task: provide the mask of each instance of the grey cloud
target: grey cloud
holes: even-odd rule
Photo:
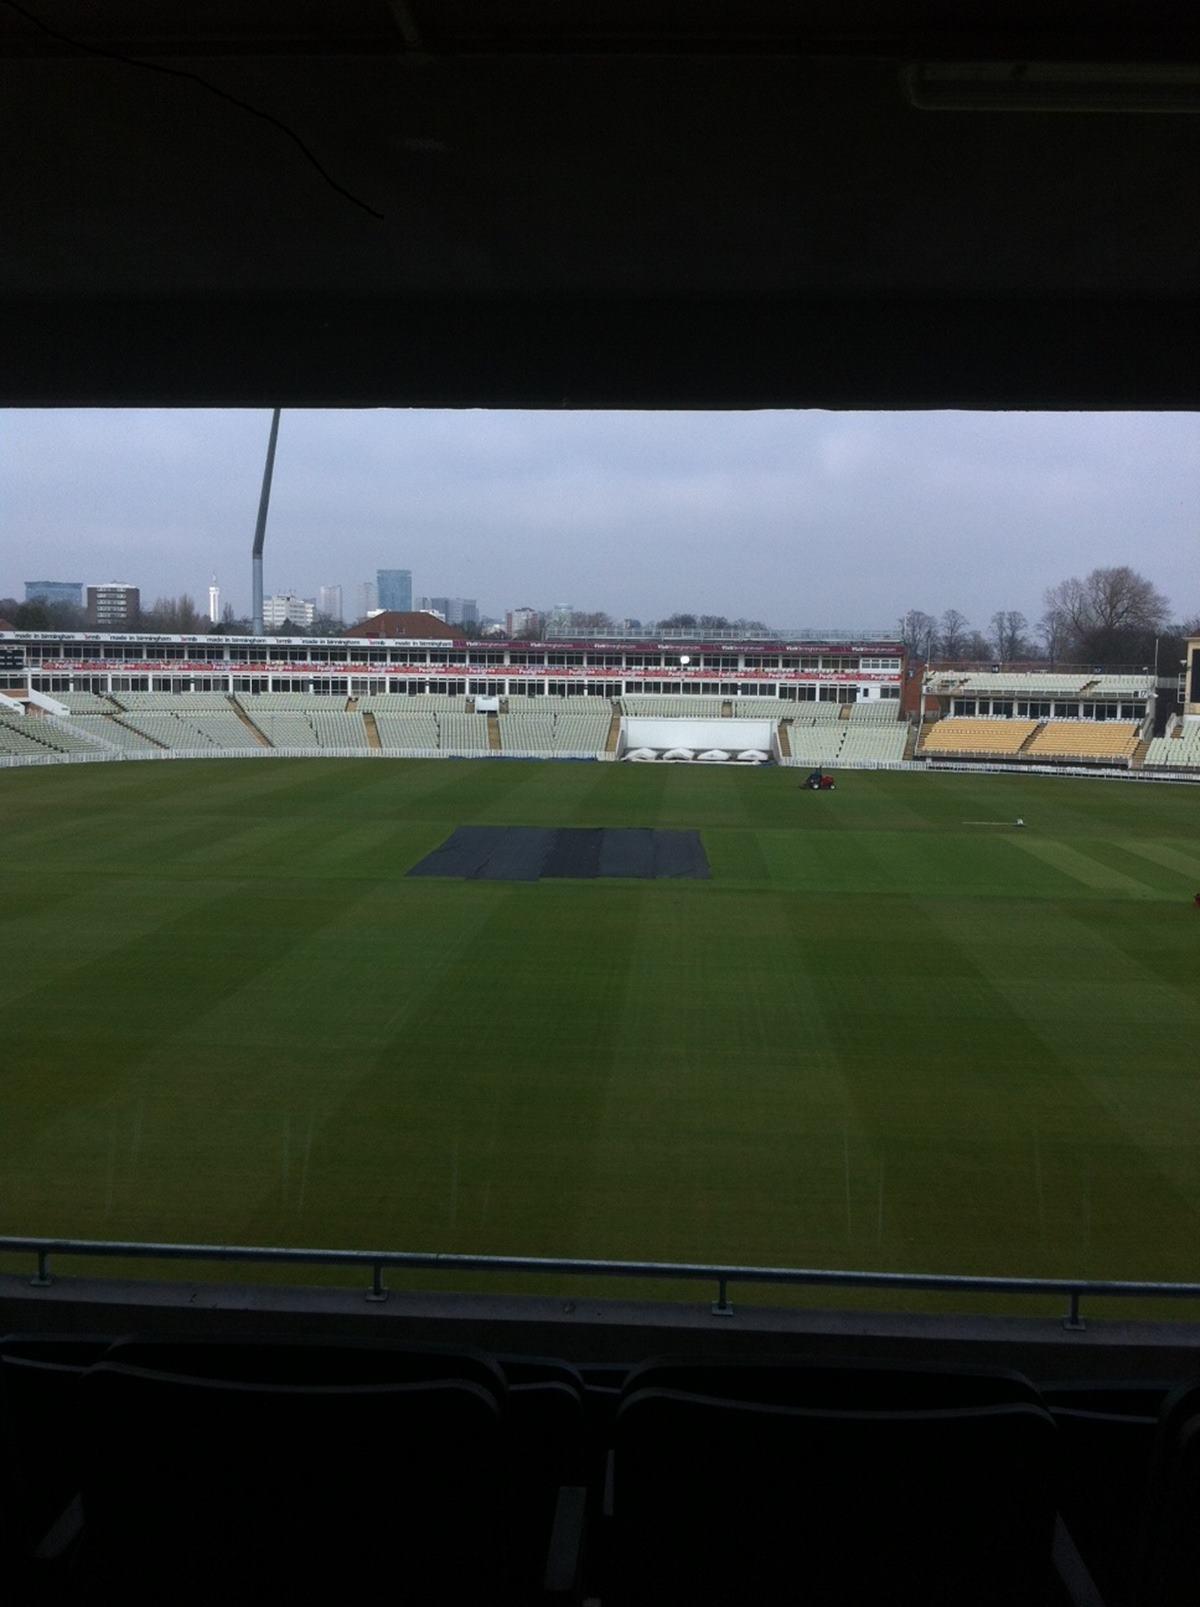
[[[978,624],[1001,605],[1037,614],[1044,586],[1098,564],[1130,562],[1150,575],[1184,613],[1200,608],[1195,516],[1200,502],[1200,437],[1194,415],[906,413],[603,414],[405,411],[284,414],[267,548],[267,585],[310,594],[329,581],[351,589],[379,566],[412,568],[415,592],[475,595],[492,614],[519,603],[563,601],[647,617],[682,607],[764,617],[781,624],[888,624],[906,607],[959,608]],[[129,579],[149,597],[188,591],[201,598],[213,569],[237,608],[248,604],[248,558],[268,423],[265,412],[60,412],[7,413],[0,450],[0,593],[18,595],[25,578]]]

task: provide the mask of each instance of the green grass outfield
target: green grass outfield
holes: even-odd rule
[[[847,773],[831,796],[802,792],[796,771],[548,763],[282,760],[52,767],[0,774],[4,862],[0,934],[0,1233],[698,1260],[985,1273],[1200,1280],[1200,852],[1200,791],[1038,777]],[[495,883],[405,879],[405,871],[460,823],[700,827],[712,865],[711,881]]]

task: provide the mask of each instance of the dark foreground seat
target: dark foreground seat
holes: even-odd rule
[[[1160,1413],[1148,1484],[1137,1607],[1194,1607],[1200,1600],[1200,1380],[1177,1387],[1165,1399]]]
[[[81,1492],[88,1573],[99,1596],[136,1602],[331,1599],[375,1576],[394,1602],[431,1603],[505,1599],[509,1587],[504,1528],[505,1465],[502,1404],[495,1395],[474,1381],[450,1379],[414,1383],[329,1385],[248,1383],[174,1375],[105,1362],[82,1379],[86,1444]]]
[[[0,1567],[12,1568],[28,1557],[77,1491],[80,1477],[78,1384],[84,1373],[104,1355],[112,1342],[110,1336],[52,1336],[13,1334],[0,1337]]]
[[[1045,1385],[1041,1391],[1057,1427],[1060,1445],[1060,1512],[1108,1607],[1128,1607],[1135,1595],[1151,1465],[1157,1440],[1160,1409],[1171,1389],[1167,1383],[1078,1381]]]
[[[1056,1435],[1052,1419],[1021,1375],[900,1369],[748,1364],[744,1367],[661,1362],[634,1369],[617,1413],[611,1471],[612,1555],[611,1598],[623,1604],[713,1604],[811,1602],[827,1607],[866,1603],[1024,1607],[1048,1600],[1054,1577]]]

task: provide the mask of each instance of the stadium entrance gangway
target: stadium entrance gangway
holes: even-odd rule
[[[54,1281],[50,1268],[52,1255],[95,1259],[350,1267],[370,1271],[371,1283],[363,1298],[379,1303],[389,1299],[384,1277],[385,1268],[461,1273],[514,1273],[708,1283],[718,1289],[710,1310],[715,1317],[734,1315],[728,1287],[737,1283],[784,1287],[875,1289],[1068,1297],[1068,1309],[1061,1326],[1079,1333],[1087,1327],[1080,1312],[1083,1299],[1200,1300],[1200,1283],[945,1274],[752,1266],[739,1264],[666,1262],[411,1251],[344,1250],[317,1248],[214,1245],[0,1236],[0,1255],[27,1254],[36,1256],[37,1270],[29,1286],[48,1289]]]

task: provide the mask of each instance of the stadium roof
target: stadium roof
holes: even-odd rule
[[[7,0],[0,13],[6,160],[0,173],[0,337],[6,356],[0,403],[607,406],[1195,406],[1200,399],[1200,118],[1174,114],[1196,106],[1200,16],[1172,0],[977,0],[741,0],[735,5],[618,0],[580,8],[532,0],[192,0],[161,7],[134,0]]]
[[[439,639],[458,640],[461,632],[434,615],[421,611],[381,611],[355,624],[342,633],[345,637],[416,640]]]

